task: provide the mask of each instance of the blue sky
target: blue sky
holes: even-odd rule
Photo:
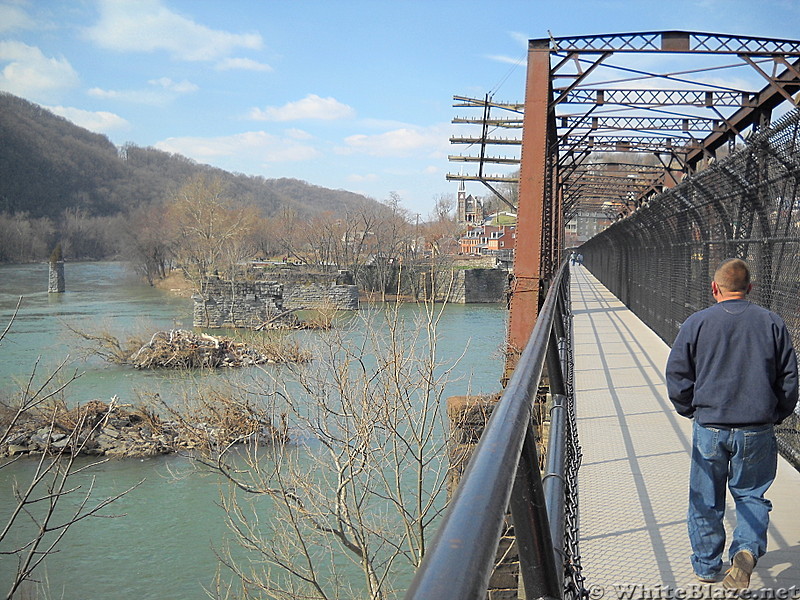
[[[675,29],[794,39],[800,38],[800,3],[795,0],[552,0],[293,1],[289,0],[0,0],[0,88],[42,105],[84,127],[105,134],[117,145],[129,142],[174,152],[235,172],[272,178],[293,177],[318,185],[357,192],[384,202],[395,191],[409,211],[427,217],[437,196],[455,193],[457,185],[446,181],[445,174],[462,168],[446,159],[465,150],[449,143],[454,116],[476,116],[452,107],[453,94],[481,97],[490,91],[498,101],[523,101],[526,39],[553,36]],[[487,191],[475,183],[467,191],[482,195]]]

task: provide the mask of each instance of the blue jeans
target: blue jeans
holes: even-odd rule
[[[693,552],[691,560],[695,573],[702,578],[713,578],[721,569],[725,540],[724,519],[726,482],[735,503],[737,522],[729,552],[730,559],[740,550],[749,550],[757,559],[766,552],[769,515],[772,505],[764,496],[775,478],[777,465],[777,445],[772,425],[725,429],[701,426],[694,421],[688,516],[688,530]]]

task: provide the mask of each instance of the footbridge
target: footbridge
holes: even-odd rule
[[[717,264],[730,256],[750,262],[756,283],[750,299],[782,315],[800,349],[800,51],[800,41],[671,31],[530,40],[525,102],[517,104],[456,97],[457,105],[483,109],[483,117],[455,122],[482,126],[480,137],[458,136],[452,141],[480,147],[479,156],[450,158],[478,164],[478,174],[449,177],[481,182],[517,210],[518,220],[504,388],[406,598],[473,598],[724,598],[714,584],[701,585],[693,579],[686,523],[691,422],[677,416],[667,397],[663,372],[670,345],[686,316],[713,303],[709,285]],[[755,568],[750,598],[800,598],[800,520],[796,508],[800,490],[800,412],[796,411],[777,431],[781,455],[778,478],[768,494],[773,503],[768,552]],[[508,138],[492,138],[497,128],[519,131],[519,173],[487,176],[485,165],[515,163],[510,157],[491,157],[492,144],[514,145]],[[701,73],[738,67],[750,69],[766,86],[749,90]],[[640,68],[651,60],[625,65],[614,58],[639,53],[680,59],[658,73]],[[508,181],[519,181],[518,202],[500,189]],[[713,59],[709,67],[687,64],[686,57]],[[730,532],[736,521],[729,498],[726,526]],[[581,221],[595,228],[587,241],[580,235]],[[573,251],[582,256],[582,264],[567,260]]]
[[[699,587],[688,560],[690,552],[686,524],[692,422],[677,415],[667,398],[663,372],[670,347],[585,268],[577,266],[571,277],[575,377],[574,386],[578,435],[584,454],[578,477],[580,505],[580,545],[584,579],[591,597],[617,598],[639,585],[636,595],[646,595],[645,587],[659,595],[658,586],[689,590]],[[800,474],[785,458],[779,462],[779,475],[769,494],[773,504],[768,554],[760,560],[751,583],[753,590],[797,588],[800,596],[800,524],[796,500],[800,491]],[[728,540],[736,522],[730,497],[726,512]],[[782,439],[797,433],[787,424],[779,428]]]

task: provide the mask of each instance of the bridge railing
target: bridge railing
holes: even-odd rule
[[[406,595],[407,600],[485,599],[506,512],[510,507],[520,559],[520,567],[526,597],[560,599],[566,596],[581,597],[583,588],[577,544],[577,469],[580,458],[572,400],[571,320],[569,313],[569,272],[565,262],[553,279],[529,341],[501,398],[494,409],[433,541]],[[550,387],[551,424],[545,474],[541,474],[533,420],[533,409],[545,365]]]
[[[733,257],[745,259],[753,268],[754,286],[750,299],[782,316],[792,335],[795,347],[800,351],[800,112],[798,108],[771,126],[754,134],[743,148],[709,166],[597,235],[582,246],[585,264],[599,280],[667,343],[672,343],[682,322],[692,313],[713,303],[710,286],[715,269],[724,259]],[[781,453],[800,470],[800,415],[797,411],[776,430]]]

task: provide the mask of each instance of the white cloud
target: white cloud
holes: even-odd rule
[[[149,80],[148,84],[178,93],[189,93],[197,91],[200,88],[196,85],[186,80],[180,82],[176,82],[167,77],[162,77],[158,79]]]
[[[324,98],[314,94],[310,94],[303,99],[293,102],[289,102],[280,107],[266,107],[262,109],[256,107],[250,110],[249,117],[254,120],[267,121],[288,121],[306,119],[331,120],[351,118],[355,116],[355,112],[353,108],[336,100],[332,97]]]
[[[369,117],[367,118],[359,119],[359,125],[366,129],[377,130],[387,130],[406,127],[408,123],[403,121],[384,119],[378,119]]]
[[[122,92],[111,90],[105,90],[101,88],[96,87],[88,89],[87,93],[91,96],[96,98],[105,99],[118,99],[123,96]]]
[[[138,0],[134,3],[127,0],[100,0],[100,20],[86,31],[88,38],[103,48],[116,51],[151,52],[160,50],[165,51],[175,58],[188,61],[209,61],[224,58],[238,48],[259,49],[262,45],[262,38],[258,33],[238,34],[209,28],[168,9],[158,0]]]
[[[308,140],[313,138],[312,134],[306,131],[300,129],[292,128],[285,131],[286,135],[294,139],[299,140]]]
[[[754,70],[748,73],[749,78],[741,77],[728,77],[730,78],[709,76],[705,77],[697,77],[696,81],[715,86],[737,90],[755,90],[759,89],[767,84],[766,80],[761,78]],[[760,67],[770,73],[771,66],[765,69],[763,65]],[[696,85],[691,87],[697,88]]]
[[[347,177],[347,180],[356,183],[369,182],[376,181],[379,179],[378,175],[374,174],[358,175],[360,174],[352,174]]]
[[[174,96],[164,91],[156,90],[109,90],[96,87],[88,90],[87,92],[91,97],[107,100],[112,100],[140,104],[156,106],[163,106]]]
[[[231,70],[244,70],[262,72],[270,72],[274,70],[270,65],[258,62],[248,58],[225,58],[217,63],[215,68],[220,71]]]
[[[525,48],[528,49],[529,36],[520,32],[516,32],[512,31],[513,32],[509,32],[509,36],[515,41]]]
[[[67,119],[77,125],[86,129],[99,133],[106,133],[110,131],[122,130],[130,128],[130,123],[120,116],[110,112],[102,111],[94,112],[70,107],[58,106],[45,106],[48,110]]]
[[[514,58],[502,55],[486,55],[487,59],[497,62],[514,65],[521,65],[526,63],[527,55],[523,55],[520,57]]]
[[[34,22],[21,7],[5,4],[0,4],[0,33],[6,32],[18,29],[29,29],[34,26]]]
[[[508,34],[514,42],[521,46],[524,50],[517,56],[496,55],[487,55],[484,57],[492,61],[518,66],[526,64],[527,60],[527,53],[529,38],[528,36],[522,33],[513,31]]]
[[[162,106],[168,103],[178,95],[195,92],[200,89],[197,85],[186,80],[176,82],[166,76],[161,78],[149,80],[148,84],[155,89],[132,90],[113,90],[96,87],[90,89],[86,92],[93,97],[106,100],[111,100],[158,106]]]
[[[443,149],[449,148],[449,139],[445,128],[438,126],[423,128],[407,126],[375,135],[357,134],[345,138],[346,147],[337,149],[338,153],[345,154],[363,153],[367,155],[383,157],[387,156],[404,157],[420,155],[420,151],[426,156],[438,156]]]
[[[263,163],[303,161],[319,157],[320,153],[316,148],[302,144],[291,138],[273,135],[262,131],[253,131],[233,135],[209,138],[195,137],[169,138],[156,144],[155,147],[164,151],[182,154],[201,162],[212,162],[216,159],[241,156],[241,163],[256,161]]]
[[[0,75],[0,89],[21,96],[35,100],[40,99],[50,99],[59,91],[77,86],[79,80],[77,74],[68,61],[64,58],[50,58],[45,56],[39,48],[15,41],[0,41],[0,64],[5,64]]]

